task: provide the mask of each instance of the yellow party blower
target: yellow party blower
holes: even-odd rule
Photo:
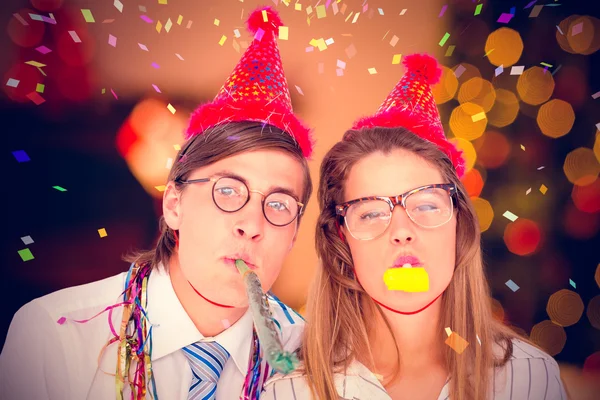
[[[389,290],[409,292],[425,292],[429,290],[429,280],[427,271],[421,267],[413,267],[407,268],[400,267],[396,268],[392,268],[385,271],[383,278],[384,282]]]

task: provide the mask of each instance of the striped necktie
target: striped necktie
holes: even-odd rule
[[[192,381],[188,396],[188,400],[214,400],[216,393],[217,383],[227,360],[230,354],[220,345],[216,342],[196,342],[182,349],[188,360],[192,370]]]

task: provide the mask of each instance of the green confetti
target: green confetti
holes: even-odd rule
[[[62,192],[66,192],[68,190],[64,188],[63,188],[60,186],[53,186],[53,188],[57,190]]]
[[[38,83],[36,87],[36,92],[40,93],[44,93],[45,85],[40,83]]]
[[[95,23],[95,20],[90,10],[88,9],[81,9],[81,11],[86,22],[89,23]]]
[[[34,257],[29,248],[24,248],[26,249],[19,250],[18,252],[20,256],[24,262],[34,259]]]
[[[576,284],[575,283],[573,280],[569,279],[569,282],[573,288],[576,288]]]
[[[478,4],[475,10],[475,11],[474,15],[476,16],[480,14],[481,12],[481,11],[483,4]]]
[[[448,57],[452,56],[454,50],[456,46],[454,45],[450,45],[448,48],[446,53],[445,54],[446,57]]]
[[[543,62],[539,63],[543,66],[545,66],[551,68],[553,67],[553,65]]]
[[[450,36],[450,35],[447,31],[441,40],[440,39],[439,46],[442,47],[443,47]]]

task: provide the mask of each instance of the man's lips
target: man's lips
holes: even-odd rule
[[[235,265],[235,261],[239,259],[243,260],[250,269],[253,270],[257,269],[257,266],[254,264],[247,261],[243,258],[236,258],[228,257],[224,257],[223,259],[226,264],[231,265],[234,267],[236,267]]]
[[[413,256],[399,256],[394,262],[392,266],[392,268],[406,267],[406,268],[423,266],[421,262],[417,257]]]

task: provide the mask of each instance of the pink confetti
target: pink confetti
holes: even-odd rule
[[[344,70],[340,68],[337,68],[336,71],[336,75],[339,76],[343,76],[344,74]]]
[[[175,55],[182,61],[184,61],[184,59],[180,54],[176,53]]]
[[[534,0],[532,1],[525,6],[524,9],[527,9],[534,5],[537,1],[538,0]]]
[[[139,47],[143,50],[145,51],[149,51],[147,47],[148,46],[143,45],[145,44],[138,43]]]
[[[106,24],[111,23],[115,21],[115,19],[106,19],[101,22],[104,24]]]
[[[573,26],[571,31],[571,35],[574,36],[578,34],[582,33],[583,29],[583,23],[581,22]]]
[[[147,16],[145,15],[141,15],[140,18],[144,21],[148,23],[153,23],[154,21]]]
[[[295,85],[295,87],[299,94],[304,96],[304,94],[302,90],[299,86]]]
[[[513,14],[507,13],[502,13],[498,19],[497,22],[500,23],[509,23],[514,16]]]
[[[265,31],[263,29],[259,28],[258,29],[255,34],[254,39],[261,41],[264,35]]]
[[[357,53],[356,46],[355,48],[354,44],[352,44],[346,48],[345,51],[345,52],[349,59],[353,58]]]
[[[75,43],[81,43],[81,40],[78,35],[75,31],[68,31],[68,32],[72,38]]]
[[[444,5],[441,10],[439,16],[438,16],[439,18],[443,16],[448,7],[448,5]]]
[[[363,7],[363,11],[361,12],[365,13],[368,9],[368,4],[365,4]]]
[[[62,317],[58,319],[57,322],[58,324],[62,325],[66,322],[66,318],[64,317]]]
[[[162,93],[158,86],[156,84],[152,84],[152,85],[156,92],[161,93]]]
[[[27,21],[21,17],[18,13],[13,14],[13,15],[22,25],[27,26],[29,25]]]
[[[111,92],[115,98],[116,99],[118,100],[118,96],[117,95],[111,87]]]
[[[465,66],[459,65],[455,70],[454,72],[456,77],[459,78],[466,70]]]
[[[156,62],[154,62],[150,65],[153,65],[151,66],[157,69],[161,68],[160,67]]]
[[[110,34],[109,35],[108,44],[114,47],[116,47],[117,38],[114,36]]]
[[[42,54],[46,54],[52,52],[52,50],[45,46],[40,46],[35,49]]]
[[[40,94],[34,91],[34,92],[29,93],[26,97],[28,98],[37,105],[39,105],[45,102],[45,99],[42,98]]]
[[[314,51],[314,47],[313,46],[309,46],[305,48],[305,52],[312,52]]]

